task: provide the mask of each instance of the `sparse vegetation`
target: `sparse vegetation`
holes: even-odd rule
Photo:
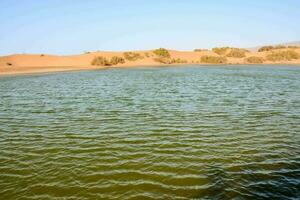
[[[225,64],[227,62],[227,58],[226,57],[218,56],[209,56],[205,55],[207,56],[203,56],[201,57],[201,61],[202,63],[217,64]]]
[[[92,60],[91,64],[97,66],[108,66],[112,65],[110,63],[105,57],[102,56],[98,56],[96,57]]]
[[[212,51],[217,54],[220,55],[225,55],[226,54],[228,49],[231,49],[228,47],[223,47],[219,48],[213,48]]]
[[[195,49],[194,52],[200,52],[207,51],[207,49]]]
[[[288,46],[288,48],[295,49],[296,49],[300,48],[300,46]]]
[[[10,66],[14,65],[12,63],[8,62],[7,61],[6,65]]]
[[[264,59],[262,57],[252,56],[251,57],[245,58],[245,62],[253,64],[260,64],[264,62]]]
[[[149,53],[147,52],[143,53],[146,55],[144,56],[148,58],[149,57],[150,57]]]
[[[134,61],[145,58],[138,53],[132,52],[125,52],[124,55],[125,59],[130,61]]]
[[[46,55],[42,54],[39,56],[43,57]]]
[[[174,63],[178,64],[182,64],[187,63],[187,60],[182,59],[178,58],[175,59],[174,57],[171,61],[171,63],[172,63],[176,64]]]
[[[229,50],[231,51],[226,55],[227,57],[242,58],[246,56],[246,54],[244,54],[248,51],[244,49],[234,48],[233,48]]]
[[[170,58],[171,57],[169,51],[168,50],[163,48],[160,48],[153,51],[153,53],[157,56],[165,58]]]
[[[156,62],[157,62],[165,64],[171,64],[172,63],[170,58],[162,57],[157,57],[152,59]]]
[[[269,51],[274,49],[274,47],[272,46],[264,46],[260,48],[259,47],[258,52],[260,52]]]
[[[290,48],[293,49],[300,48],[300,46],[290,46],[279,45],[275,46],[264,46],[259,49],[258,52],[262,52],[266,51],[277,50]]]
[[[299,59],[300,57],[300,56],[296,51],[292,50],[285,50],[287,51],[273,52],[266,56],[267,60],[275,62],[278,61],[290,61],[294,59]]]
[[[110,61],[110,64],[113,65],[124,64],[125,63],[125,59],[123,57],[113,56]]]

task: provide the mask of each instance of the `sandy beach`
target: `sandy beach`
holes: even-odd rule
[[[2,75],[32,73],[57,72],[61,71],[82,70],[86,70],[101,69],[109,67],[127,67],[150,66],[157,66],[168,65],[172,63],[163,63],[156,60],[158,56],[153,53],[156,50],[150,50],[146,51],[131,51],[141,56],[139,59],[133,61],[124,59],[125,62],[120,64],[107,66],[92,65],[92,60],[97,57],[102,57],[109,60],[113,57],[117,57],[124,58],[124,52],[104,52],[106,51],[89,52],[79,55],[64,56],[40,54],[18,54],[0,57],[0,75]],[[172,64],[211,64],[206,62],[201,61],[201,57],[205,56],[218,57],[226,57],[227,61],[224,63],[210,63],[213,64],[240,65],[247,64],[258,64],[248,62],[246,58],[252,57],[256,57],[264,59],[263,63],[259,64],[300,64],[300,59],[296,59],[280,61],[271,61],[264,58],[270,54],[276,52],[288,51],[290,50],[300,54],[300,48],[294,49],[287,48],[283,50],[266,51],[262,52],[254,51],[247,51],[243,57],[239,58],[233,57],[229,57],[225,55],[222,56],[211,50],[191,51],[184,51],[168,50],[171,59],[178,60],[182,60]]]

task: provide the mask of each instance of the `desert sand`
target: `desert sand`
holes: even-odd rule
[[[104,69],[102,68],[125,67],[152,66],[161,66],[166,64],[155,61],[156,56],[152,49],[147,51],[132,51],[140,54],[143,58],[133,61],[126,60],[125,64],[121,64],[109,66],[95,66],[90,63],[95,57],[100,56],[110,59],[114,56],[124,57],[124,52],[106,52],[104,51],[90,52],[79,55],[64,56],[37,54],[18,54],[0,57],[0,75],[33,73],[56,72],[60,71],[81,70]],[[187,62],[183,64],[198,64],[207,65],[208,63],[201,62],[201,57],[206,55],[211,56],[220,56],[211,50],[203,50],[199,52],[191,51],[184,51],[168,50],[170,54],[171,58],[177,59],[179,58]],[[264,58],[271,52],[247,51],[244,58],[239,58],[227,57],[226,65],[236,65],[251,64],[244,59],[252,56]],[[266,60],[262,64],[300,64],[300,58],[287,61],[280,61],[274,62]],[[300,48],[291,49],[299,54],[300,54]],[[275,50],[279,52],[283,50]]]

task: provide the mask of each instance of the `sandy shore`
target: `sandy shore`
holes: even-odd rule
[[[124,57],[124,52],[92,52],[79,55],[67,56],[62,56],[38,54],[19,54],[0,57],[0,75],[20,74],[31,73],[60,72],[59,71],[89,70],[101,69],[108,68],[105,66],[97,66],[91,65],[91,62],[95,57],[100,56],[110,59],[114,56]],[[169,50],[171,58],[185,60],[187,64],[208,64],[201,62],[201,56],[220,56],[213,51],[205,50],[199,52],[187,51],[181,51]],[[151,49],[150,51],[134,51],[142,56],[142,58],[135,61],[127,61],[123,64],[112,66],[109,68],[115,67],[119,68],[126,67],[155,66],[161,66],[166,65],[154,60],[156,56]],[[237,58],[227,57],[227,61],[226,65],[239,65],[250,64],[243,58]],[[262,64],[281,64],[296,65],[300,64],[300,59],[295,59],[291,61],[275,62],[266,61]],[[250,51],[246,53],[246,57],[250,57],[252,56],[264,58],[269,52],[262,52]],[[295,49],[296,52],[300,54],[300,49]]]

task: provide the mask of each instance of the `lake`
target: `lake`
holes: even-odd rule
[[[116,69],[0,77],[0,199],[169,199],[296,199],[300,197],[300,66],[194,66],[158,68]]]

